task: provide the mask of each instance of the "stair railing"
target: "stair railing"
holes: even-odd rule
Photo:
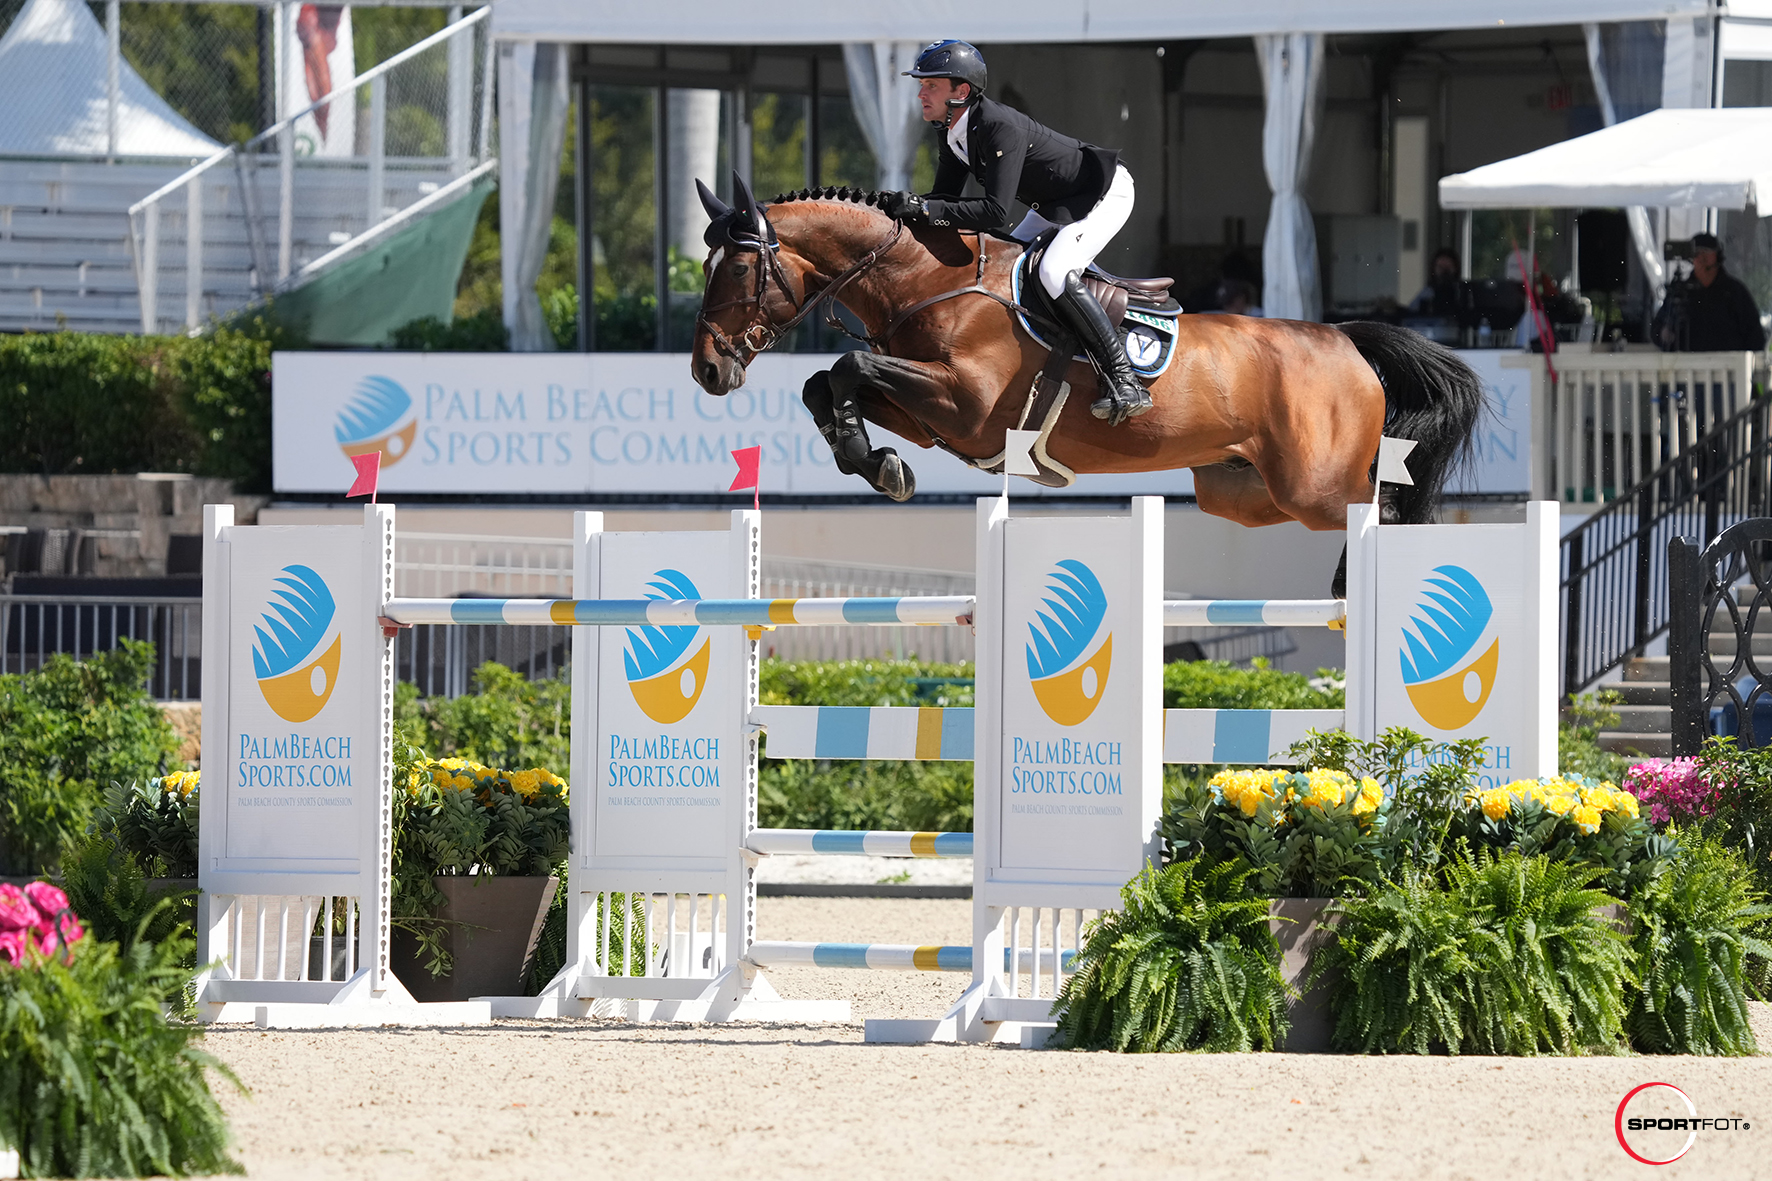
[[[1772,495],[1772,399],[1760,397],[1721,422],[1564,536],[1561,547],[1564,692],[1573,695],[1642,650],[1669,627],[1667,560],[1669,539],[1683,536],[1709,539],[1742,520],[1767,515]]]
[[[224,148],[128,208],[129,243],[139,294],[142,331],[151,334],[177,322],[160,314],[161,289],[177,275],[162,259],[168,221],[183,216],[183,328],[196,331],[215,308],[217,267],[205,260],[206,229],[220,216],[244,221],[250,262],[239,306],[298,286],[334,262],[360,250],[432,208],[443,205],[497,167],[491,151],[494,50],[487,5],[391,57],[248,140]],[[334,209],[323,249],[299,234],[297,221],[315,211],[304,207],[311,194],[361,185],[360,213]],[[305,121],[314,125],[323,110],[334,128],[347,119],[353,147],[348,157],[303,154],[297,136]],[[260,191],[260,177],[275,170],[274,222]],[[390,206],[390,170],[407,183]],[[390,127],[390,100],[397,114]],[[274,227],[275,262],[270,258]]]

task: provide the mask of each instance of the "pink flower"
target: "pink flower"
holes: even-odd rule
[[[23,962],[27,948],[32,946],[29,932],[21,929],[0,929],[0,959],[16,965]]]
[[[1633,765],[1626,774],[1624,787],[1648,808],[1651,821],[1657,824],[1711,815],[1716,805],[1716,791],[1702,778],[1696,758],[1685,757],[1672,759],[1650,759]]]
[[[70,905],[67,895],[59,888],[45,881],[34,881],[24,886],[24,893],[31,903],[44,915],[53,915],[68,909]]]
[[[40,934],[37,945],[39,950],[46,955],[52,954],[62,947],[70,948],[84,937],[85,932],[77,918],[71,910],[63,910],[56,915],[52,925]]]
[[[20,888],[11,884],[0,884],[0,931],[36,928],[43,920],[38,911]]]

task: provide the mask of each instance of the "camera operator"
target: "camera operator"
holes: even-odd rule
[[[1693,255],[1690,277],[1678,278],[1669,283],[1667,297],[1654,322],[1654,338],[1664,350],[1700,352],[1760,351],[1767,345],[1758,310],[1746,286],[1723,269],[1723,254],[1715,236],[1703,232],[1692,239]]]

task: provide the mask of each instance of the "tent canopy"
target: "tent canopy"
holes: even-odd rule
[[[1479,209],[1553,207],[1631,207],[1744,209],[1755,204],[1763,215],[1772,215],[1772,108],[1733,108],[1725,109],[1660,109],[1596,132],[1440,180],[1440,205],[1448,209]]]
[[[495,37],[508,40],[729,44],[827,43],[960,37],[976,41],[1021,43],[1231,37],[1290,32],[1345,33],[1570,24],[1707,15],[1707,0],[1358,0],[1136,0],[975,0],[959,6],[948,0],[771,0],[766,4],[734,4],[720,0],[679,0],[671,4],[636,5],[627,0],[498,0],[492,17]]]
[[[85,3],[78,0],[29,0],[0,40],[0,112],[0,154],[35,156],[104,156],[108,151],[107,36]],[[221,146],[188,123],[125,62],[120,60],[117,114],[117,155],[129,157],[205,158]]]

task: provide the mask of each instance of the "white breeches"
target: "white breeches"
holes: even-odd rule
[[[1049,246],[1039,266],[1040,283],[1050,297],[1062,293],[1066,277],[1072,272],[1085,269],[1126,223],[1134,207],[1135,189],[1133,178],[1124,165],[1120,165],[1106,194],[1086,216],[1061,228]],[[1015,237],[1028,241],[1051,224],[1031,211],[1014,232]]]

